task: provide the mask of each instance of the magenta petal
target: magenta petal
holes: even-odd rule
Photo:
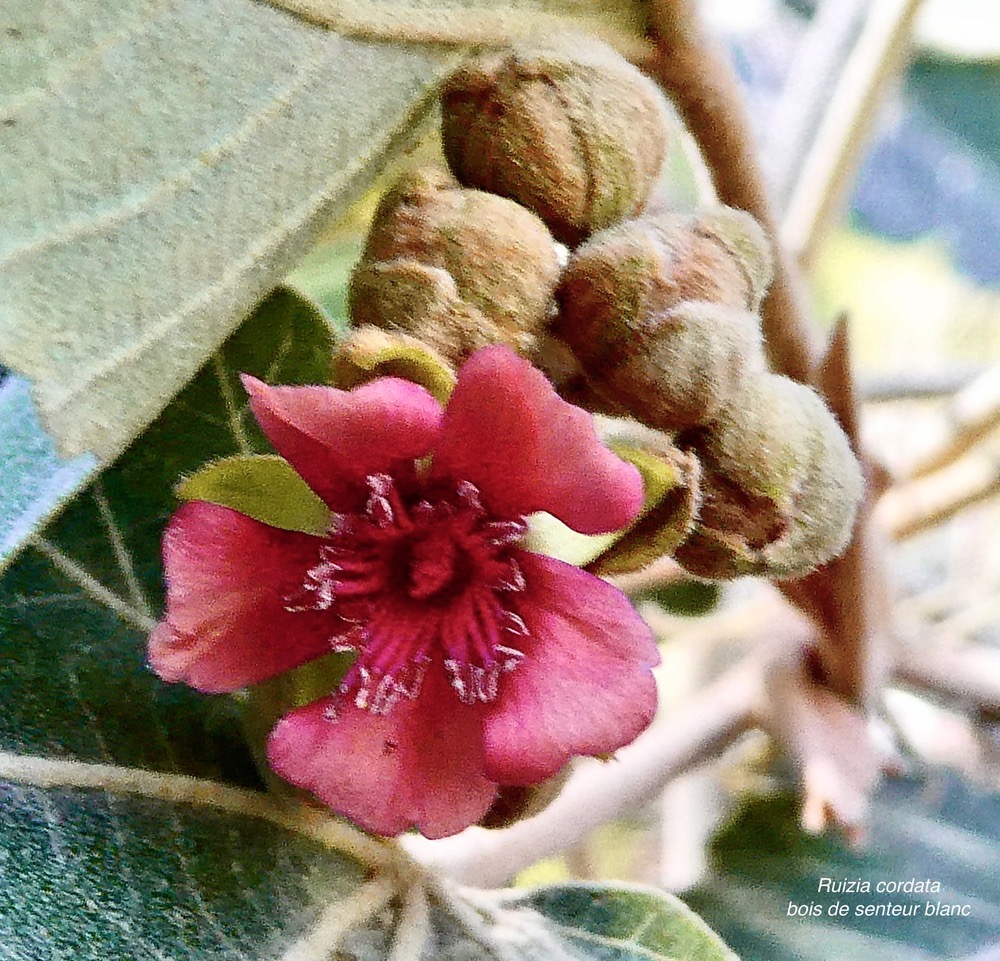
[[[172,517],[164,536],[163,551],[167,588],[166,615],[149,636],[149,662],[163,680],[184,682],[206,692],[229,692],[264,680],[330,651],[329,640],[342,626],[329,612],[287,612],[284,599],[303,584],[307,569],[318,561],[319,539],[302,533],[277,530],[225,507],[194,500],[182,506]]]
[[[503,679],[500,698],[487,717],[485,731],[486,773],[500,783],[530,785],[553,775],[573,756],[609,754],[633,740],[653,720],[657,699],[655,682],[650,669],[660,661],[651,632],[620,591],[588,573],[548,557],[522,552],[519,559],[527,585],[520,613],[531,634],[522,648],[525,658]]]
[[[249,395],[252,412],[273,446],[321,498],[335,511],[357,510],[366,490],[363,479],[376,473],[396,473],[401,462],[409,462],[429,454],[437,438],[442,414],[440,404],[422,387],[397,378],[381,378],[350,391],[318,386],[292,387],[271,387],[246,374],[242,378]]]
[[[268,762],[284,779],[315,794],[331,808],[374,833],[393,836],[414,826],[430,839],[454,834],[479,820],[489,808],[498,787],[483,775],[482,709],[461,704],[448,685],[442,669],[437,664],[428,674],[417,699],[400,699],[387,715],[375,715],[356,707],[347,697],[320,700],[288,714],[273,730],[268,747]],[[325,715],[335,705],[335,720]]]
[[[643,486],[640,473],[601,444],[590,415],[559,398],[545,376],[508,348],[494,345],[477,351],[461,369],[455,391],[448,406],[434,460],[434,475],[469,481],[479,489],[488,508],[495,515],[513,517],[545,510],[580,532],[591,534],[619,530],[633,521],[643,504]]]

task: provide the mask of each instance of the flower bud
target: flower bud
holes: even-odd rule
[[[501,342],[523,352],[530,351],[550,315],[559,268],[555,243],[541,219],[512,201],[483,192],[459,187],[445,172],[431,169],[406,174],[384,197],[376,213],[361,260],[351,278],[348,307],[355,325],[367,324],[412,335],[439,351],[448,360],[457,364],[480,346]]]
[[[573,253],[556,292],[561,309],[553,331],[571,347],[596,393],[623,407],[645,423],[663,430],[683,429],[710,419],[739,388],[746,373],[764,368],[758,318],[752,314],[766,288],[767,264],[766,247],[755,221],[740,212],[723,208],[696,215],[664,214],[632,220],[603,231]]]
[[[447,161],[462,183],[512,198],[540,214],[559,241],[574,246],[594,231],[641,212],[654,187],[665,156],[671,121],[666,103],[655,84],[607,46],[590,38],[574,37],[553,44],[487,53],[471,59],[449,78],[442,91],[442,138]]]
[[[677,440],[690,446],[702,462],[702,508],[695,531],[674,555],[689,572],[710,578],[727,578],[753,573],[775,578],[800,576],[837,556],[847,545],[863,490],[862,473],[843,432],[821,399],[811,388],[782,376],[769,374],[754,378],[714,422]]]

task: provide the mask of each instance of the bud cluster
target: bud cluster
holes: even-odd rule
[[[677,477],[687,493],[669,508],[651,504],[617,553],[602,560],[609,571],[670,544],[678,561],[695,575],[722,579],[752,573],[781,578],[802,574],[844,550],[862,490],[860,471],[846,438],[820,397],[809,388],[766,370],[758,311],[771,280],[771,253],[766,235],[749,214],[717,205],[686,214],[662,208],[655,193],[673,130],[670,109],[654,84],[604,45],[587,38],[474,56],[445,82],[441,93],[443,150],[451,172],[428,168],[404,175],[379,204],[348,298],[353,323],[382,329],[381,338],[408,338],[395,346],[361,331],[347,345],[353,377],[387,364],[421,367],[420,342],[433,350],[422,376],[447,385],[441,364],[460,364],[475,348],[500,341],[535,359],[559,344],[574,372],[566,377],[566,395],[601,412],[632,418],[660,433],[677,456],[638,451],[649,471]],[[670,536],[653,527],[669,514]]]

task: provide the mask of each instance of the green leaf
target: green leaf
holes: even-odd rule
[[[888,781],[873,805],[870,835],[859,850],[851,850],[835,838],[806,835],[798,826],[799,808],[795,795],[783,794],[750,800],[712,845],[712,877],[684,898],[748,958],[766,957],[770,961],[936,961],[974,956],[983,945],[996,941],[1000,927],[1000,878],[993,869],[1000,812],[1000,796],[970,786],[952,773],[939,772],[924,778],[905,778]],[[879,881],[904,881],[928,879],[940,882],[940,893],[878,893],[875,888]],[[822,893],[818,889],[820,878],[867,880],[871,892]],[[856,907],[891,903],[918,907],[914,916],[858,915]],[[926,902],[971,905],[970,916],[926,916]],[[820,916],[788,916],[788,905],[819,905]],[[849,905],[847,916],[829,917],[829,908],[838,902]]]
[[[250,309],[299,259],[324,224],[368,188],[386,161],[406,144],[432,105],[436,85],[461,57],[453,36],[436,37],[445,10],[472,44],[504,39],[476,26],[483,7],[454,0],[427,11],[424,4],[350,4],[347,15],[326,17],[327,28],[257,0],[119,0],[69,0],[54,6],[32,0],[6,0],[0,62],[0,282],[0,361],[30,378],[45,425],[68,456],[90,449],[106,464],[159,412]],[[527,0],[496,29],[510,31],[534,12],[576,10],[573,0]],[[632,36],[641,32],[640,3],[598,5],[596,17],[625,19]]]
[[[46,789],[0,780],[0,800],[4,813],[0,850],[4,881],[0,888],[0,934],[6,957],[21,960],[69,958],[79,961],[275,958],[309,935],[331,903],[350,894],[364,880],[364,869],[355,861],[302,834],[249,815],[143,797],[121,796],[96,790]]]
[[[571,883],[541,887],[525,892],[505,892],[472,899],[479,909],[499,920],[516,932],[517,957],[533,961],[554,958],[583,961],[729,961],[737,961],[736,957],[702,920],[676,898],[657,890],[636,885]]]
[[[273,527],[321,535],[329,528],[331,511],[282,457],[268,455],[237,455],[212,462],[176,486],[176,495],[183,500],[201,500],[229,507]]]

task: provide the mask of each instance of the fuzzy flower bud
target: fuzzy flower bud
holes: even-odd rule
[[[723,208],[694,215],[667,213],[626,222],[599,233],[574,253],[563,275],[556,295],[561,309],[554,332],[571,347],[597,394],[628,410],[645,423],[663,430],[683,429],[710,419],[740,388],[746,372],[764,368],[758,319],[752,314],[765,291],[770,268],[762,233],[753,219],[739,211]]]
[[[652,191],[664,159],[671,122],[666,104],[656,85],[606,45],[589,38],[576,37],[556,44],[488,53],[471,59],[446,82],[442,92],[442,135],[446,158],[460,182],[515,199],[540,214],[558,240],[574,246],[592,232],[641,212]]]
[[[750,381],[737,399],[710,425],[682,438],[701,459],[703,501],[697,529],[675,553],[676,560],[692,573],[715,579],[756,573],[773,578],[798,577],[839,555],[848,543],[863,490],[862,472],[840,427],[819,396],[811,388],[779,375],[763,375]]]
[[[406,175],[384,197],[376,213],[361,260],[351,278],[349,308],[354,325],[368,324],[417,337],[456,364],[480,346],[501,342],[525,353],[534,347],[536,336],[548,320],[559,267],[555,245],[544,223],[531,212],[509,200],[479,191],[461,188],[446,172],[426,168]]]

